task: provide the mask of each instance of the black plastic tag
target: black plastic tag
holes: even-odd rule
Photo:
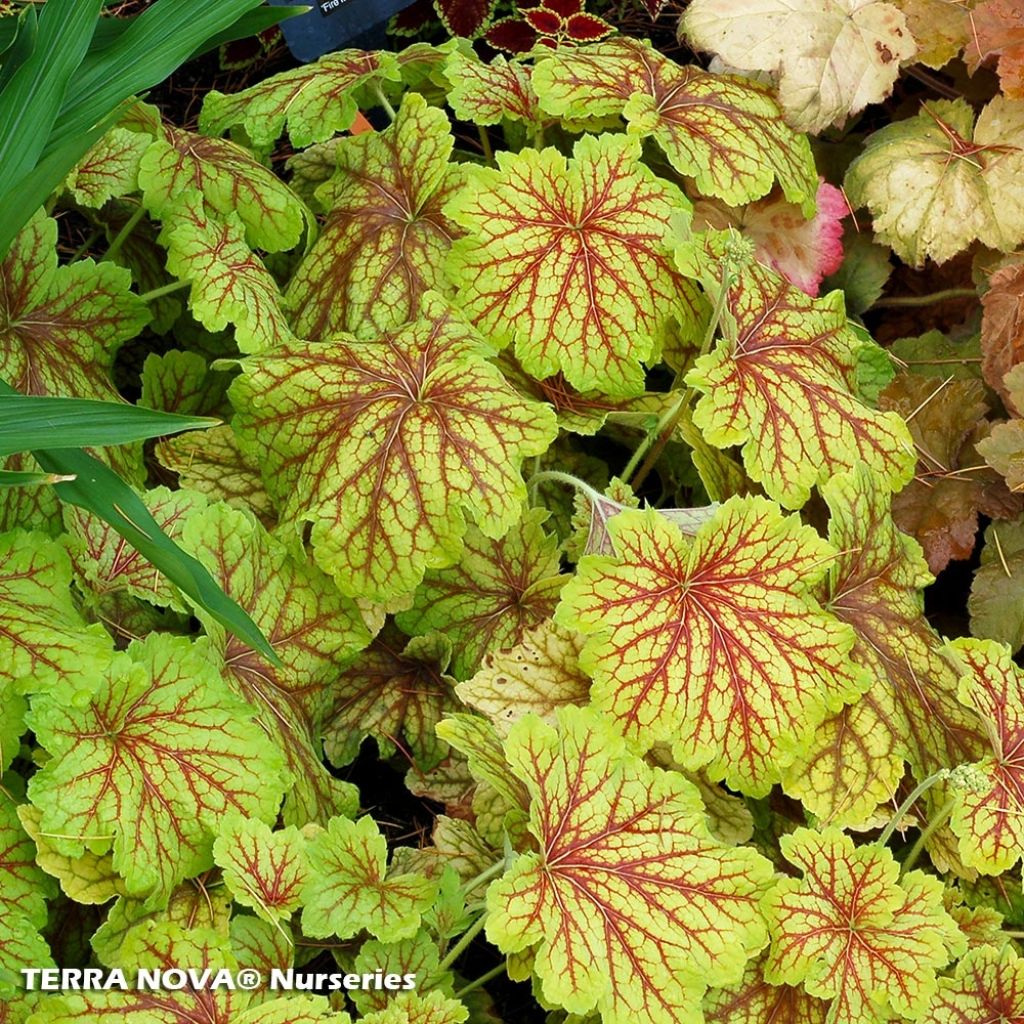
[[[308,63],[329,52],[349,47],[370,49],[383,47],[385,43],[384,28],[389,18],[410,4],[413,0],[267,0],[273,6],[310,7],[306,13],[286,20],[281,26],[287,45],[297,60]]]

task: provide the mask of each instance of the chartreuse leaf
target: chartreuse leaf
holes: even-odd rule
[[[35,698],[27,721],[51,759],[29,781],[29,800],[42,811],[41,827],[57,851],[70,856],[113,849],[113,863],[132,895],[151,896],[154,902],[166,901],[175,883],[212,865],[211,844],[221,816],[230,809],[265,818],[275,816],[285,784],[283,756],[255,723],[253,710],[232,694],[211,663],[207,643],[155,633],[112,658],[83,707],[73,707],[58,693],[45,693]]]
[[[545,509],[531,509],[496,543],[474,528],[467,530],[462,556],[456,566],[428,572],[414,596],[412,608],[395,615],[398,626],[413,636],[436,629],[451,641],[453,648],[452,673],[462,680],[473,674],[486,652],[512,647],[522,639],[525,630],[550,617],[555,609],[559,592],[567,577],[561,577],[557,538],[544,532],[543,525],[549,516]]]
[[[828,1003],[809,994],[800,987],[786,984],[772,985],[764,979],[764,959],[760,958],[749,962],[740,981],[734,985],[710,991],[704,1001],[705,1024],[824,1024],[828,1010]]]
[[[772,983],[802,984],[810,995],[832,999],[825,1024],[878,1024],[889,1019],[918,1019],[936,988],[936,970],[964,951],[967,945],[954,920],[942,909],[942,881],[914,870],[899,879],[899,868],[888,849],[877,845],[855,847],[851,838],[833,827],[819,833],[803,827],[780,839],[781,848],[789,862],[803,873],[802,879],[785,878],[778,882],[763,902],[771,937],[765,976]]]
[[[268,489],[278,503],[284,523],[311,521],[314,556],[344,592],[377,601],[410,592],[420,581],[425,569],[456,561],[469,512],[487,537],[499,538],[520,516],[526,489],[518,470],[523,458],[543,452],[556,433],[555,416],[546,406],[520,398],[485,359],[488,352],[474,331],[432,296],[424,304],[424,317],[368,344],[341,338],[327,345],[297,342],[280,345],[270,353],[243,361],[243,374],[231,387],[243,449],[260,461]]]
[[[700,305],[692,288],[674,269],[669,251],[670,227],[691,208],[679,189],[654,175],[640,160],[640,142],[618,135],[581,137],[568,160],[554,148],[497,154],[498,168],[477,167],[468,172],[468,183],[444,209],[468,234],[452,246],[450,272],[467,315],[500,347],[514,340],[516,357],[528,373],[543,379],[561,371],[573,387],[616,395],[638,394],[644,387],[643,362],[657,362],[673,321],[681,322],[683,337],[695,337]]]
[[[26,730],[24,716],[27,709],[27,703],[24,697],[14,692],[10,681],[0,678],[0,779],[7,770],[20,751],[20,741]]]
[[[917,116],[889,124],[869,136],[863,153],[850,165],[845,178],[845,189],[853,207],[867,206],[872,212],[875,238],[891,246],[902,260],[918,267],[929,257],[943,263],[978,240],[987,247],[1009,252],[1024,240],[1024,199],[1014,185],[1024,173],[1024,104],[997,95],[977,117],[966,99],[927,102]]]
[[[201,1019],[222,1024],[351,1024],[347,1014],[332,1012],[326,997],[289,994],[261,1002],[259,994],[238,988],[188,985],[180,990],[168,985],[155,990],[141,989],[71,992],[45,998],[33,1019],[34,1024],[74,1024],[86,1020],[93,1024],[192,1024]],[[206,928],[185,929],[174,923],[158,923],[139,928],[127,937],[114,965],[123,969],[127,979],[136,968],[163,969],[191,968],[200,974],[209,969],[211,980],[220,968],[236,973],[240,965],[230,950],[229,939]]]
[[[506,120],[522,122],[528,125],[538,125],[544,118],[531,81],[532,69],[516,60],[508,60],[500,54],[489,63],[482,62],[474,55],[458,49],[449,55],[445,68],[445,76],[451,83],[447,101],[458,119],[482,125],[494,125]]]
[[[304,838],[295,826],[275,831],[261,820],[232,815],[223,822],[213,848],[214,861],[221,868],[225,884],[239,904],[252,908],[258,917],[270,923],[289,917],[301,904],[302,892],[310,877]]]
[[[920,1024],[971,1024],[975,1022],[1011,1022],[1024,1018],[1024,963],[1009,942],[998,949],[989,945],[969,951],[957,965],[955,976],[939,978],[938,990],[932,998],[924,1014],[919,1019]]]
[[[1014,663],[1009,648],[992,641],[963,638],[952,642],[951,649],[964,671],[959,690],[960,700],[977,713],[983,725],[989,748],[978,765],[980,780],[974,787],[955,789],[952,828],[959,839],[960,856],[965,864],[986,874],[999,874],[1012,868],[1024,854],[1024,765],[1020,753],[1024,736],[1024,675]]]
[[[817,299],[810,297],[764,266],[755,263],[733,274],[726,292],[721,338],[713,352],[698,359],[685,380],[701,393],[692,417],[708,442],[720,448],[741,444],[746,472],[786,508],[800,508],[813,486],[863,460],[896,490],[911,478],[917,460],[906,425],[897,413],[880,413],[866,406],[857,395],[857,369],[860,350],[875,343],[861,341],[848,325],[840,292]],[[723,271],[719,262],[726,254],[719,238],[709,238],[705,244],[683,246],[678,253],[681,266],[716,291]]]
[[[354,96],[360,86],[373,82],[398,81],[400,77],[396,55],[381,51],[344,50],[328,54],[315,62],[268,78],[238,93],[227,96],[214,89],[207,94],[200,118],[200,130],[209,135],[221,135],[230,128],[241,126],[254,146],[268,149],[286,128],[294,148],[303,148],[314,142],[323,142],[337,132],[350,129],[358,109]]]
[[[808,140],[788,127],[779,106],[769,90],[751,81],[713,75],[693,66],[680,66],[642,41],[622,36],[581,47],[560,50],[539,60],[531,80],[545,112],[574,120],[622,114],[635,135],[655,138],[677,172],[693,178],[699,191],[737,206],[768,194],[776,179],[788,200],[803,207],[806,216],[812,215],[819,183]]]
[[[397,996],[385,1009],[373,1012],[362,1018],[362,1024],[463,1024],[469,1016],[469,1010],[463,1002],[446,996],[442,991],[432,991],[425,994],[413,993],[403,993]]]
[[[590,555],[581,559],[576,576],[565,588],[555,621],[589,635],[579,663],[593,675],[592,700],[618,723],[629,740],[645,749],[660,741],[672,743],[674,755],[688,770],[708,766],[710,776],[752,795],[764,795],[827,713],[856,698],[864,686],[861,673],[848,659],[854,631],[823,611],[812,591],[837,553],[812,530],[762,497],[732,498],[691,539],[655,511],[623,510],[607,523],[618,556]]]
[[[285,756],[294,787],[287,795],[283,811],[286,822],[300,826],[310,821],[324,822],[335,814],[354,813],[358,803],[355,787],[330,775],[321,763],[321,730],[341,668],[370,640],[355,604],[341,595],[332,580],[302,558],[289,552],[281,541],[267,533],[249,514],[218,504],[188,519],[182,541],[205,564],[222,587],[258,623],[278,661],[278,665],[252,650],[200,608],[198,614],[212,642],[212,656],[233,693],[256,709],[258,724]]]
[[[389,757],[399,750],[420,769],[427,771],[437,766],[447,753],[449,747],[435,734],[435,726],[448,713],[459,708],[453,693],[455,680],[447,673],[452,644],[437,633],[410,639],[388,622],[366,649],[330,684],[333,703],[324,724],[324,747],[329,760],[336,766],[346,765],[356,758],[363,740],[372,736],[382,757]]]
[[[195,318],[209,330],[218,332],[231,323],[235,328],[235,339],[241,352],[259,352],[290,339],[292,335],[281,307],[281,296],[276,284],[260,258],[248,247],[241,219],[234,211],[218,216],[207,208],[201,194],[193,190],[177,197],[166,213],[160,240],[168,249],[167,269],[179,278],[191,282],[190,308]]]
[[[80,206],[99,210],[109,199],[128,196],[139,188],[139,170],[142,158],[152,141],[150,136],[121,126],[115,125],[91,148],[65,179],[65,186]]]
[[[679,774],[651,768],[630,752],[612,723],[592,709],[561,708],[557,730],[530,716],[515,724],[504,746],[510,769],[526,786],[531,797],[529,828],[540,850],[519,857],[508,872],[488,889],[487,937],[509,954],[536,947],[534,966],[545,1000],[578,1015],[598,1009],[605,1024],[670,1024],[700,1018],[700,999],[707,985],[739,981],[746,958],[764,944],[764,925],[756,903],[771,878],[771,865],[752,849],[730,849],[710,837],[696,788]]]
[[[39,213],[21,230],[0,269],[0,377],[25,394],[111,399],[118,397],[109,376],[114,355],[120,343],[135,336],[150,318],[144,304],[130,291],[131,277],[128,271],[109,263],[96,264],[89,258],[58,268],[56,246],[57,222]]]
[[[886,98],[892,90],[902,63],[914,56],[917,48],[903,14],[895,4],[876,0],[769,0],[696,0],[687,10],[679,28],[694,47],[716,53],[727,65],[751,71],[770,71],[778,76],[779,97],[789,122],[801,131],[818,132]]]
[[[91,689],[95,675],[103,670],[112,649],[110,638],[100,625],[87,626],[71,597],[72,568],[67,555],[58,543],[39,533],[13,531],[0,535],[0,682],[3,686],[3,704],[7,703],[9,687],[16,683],[22,689],[39,690],[58,686],[64,700],[72,691]]]
[[[784,787],[823,822],[860,828],[869,825],[878,807],[891,799],[908,763],[919,781],[941,769],[980,757],[983,742],[976,719],[956,698],[959,670],[923,614],[921,591],[932,580],[918,544],[895,527],[890,511],[891,495],[876,475],[860,464],[852,473],[837,475],[821,487],[830,510],[829,539],[839,553],[817,588],[817,597],[830,612],[853,629],[856,637],[850,658],[866,672],[872,685],[858,700],[824,719],[783,777]]]
[[[297,334],[315,341],[344,331],[366,341],[377,337],[380,330],[395,328],[418,315],[423,297],[429,290],[447,290],[443,264],[458,227],[441,211],[462,179],[460,170],[449,162],[454,142],[446,114],[413,93],[405,98],[392,125],[383,132],[368,132],[339,144],[334,151],[337,162],[329,179],[316,190],[317,199],[328,214],[319,238],[290,281],[287,296]]]
[[[365,816],[356,821],[343,818],[332,818],[326,828],[314,834],[307,845],[311,874],[303,899],[302,926],[304,933],[315,938],[334,936],[348,939],[365,929],[378,939],[391,942],[410,937],[418,931],[422,915],[432,904],[437,894],[437,884],[418,873],[387,875],[387,843],[371,817]]]

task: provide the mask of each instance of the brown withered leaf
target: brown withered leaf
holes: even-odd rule
[[[1015,402],[1010,387],[1003,379],[1014,366],[1024,362],[1024,262],[1003,267],[991,275],[989,291],[982,297],[983,313],[981,334],[982,354],[982,370],[986,381],[1000,395],[1010,412],[1020,416],[1024,411]],[[1021,7],[1024,14],[1024,2]]]
[[[893,500],[893,516],[898,526],[921,542],[931,573],[939,573],[951,560],[969,558],[974,546],[979,512],[994,518],[1008,518],[1021,508],[1021,497],[1011,494],[1000,476],[985,463],[974,446],[989,432],[984,384],[980,381],[930,378],[906,373],[898,375],[881,394],[879,408],[898,411],[908,422],[919,459],[914,479]]]
[[[990,0],[975,9],[970,15],[971,37],[964,51],[964,59],[972,75],[982,63],[993,57],[998,57],[997,69],[1003,93],[1011,99],[1024,99],[1024,0]]]

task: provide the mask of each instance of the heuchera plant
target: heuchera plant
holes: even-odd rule
[[[388,52],[339,52],[231,94],[209,93],[196,131],[137,101],[22,232],[0,269],[0,376],[27,394],[134,400],[143,408],[221,419],[220,425],[107,454],[159,524],[252,617],[277,655],[274,664],[189,600],[104,522],[38,488],[0,493],[0,1023],[455,1024],[504,1020],[618,1024],[990,1024],[1023,1020],[1024,677],[1013,656],[1024,641],[1024,334],[1024,104],[1004,0],[976,5],[988,44],[954,13],[930,21],[924,3],[694,0],[682,19],[683,36],[727,68],[715,73],[622,35],[484,62],[465,40]],[[968,329],[876,344],[858,317],[873,308],[926,306],[930,297],[886,295],[890,250],[910,268],[970,251],[984,306]],[[1005,93],[927,102],[871,132],[846,119],[886,98],[905,62],[941,65],[964,47],[974,67],[995,55]],[[27,991],[21,969],[52,967],[258,969],[258,989]],[[924,616],[923,588],[975,546],[983,516],[988,523],[970,600],[972,636],[947,641]],[[415,990],[287,991],[268,987],[271,969],[416,975]],[[57,255],[58,218],[92,232],[77,253]],[[360,109],[388,126],[350,135]],[[936,301],[977,297],[975,286],[945,289]]]

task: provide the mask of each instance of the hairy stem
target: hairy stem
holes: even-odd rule
[[[901,804],[877,840],[877,845],[885,846],[896,830],[900,823],[918,799],[934,785],[938,782],[948,778],[948,770],[943,769],[927,777],[918,784]]]
[[[932,816],[922,830],[901,866],[900,871],[901,876],[911,869],[917,861],[928,840],[938,828],[942,826],[952,812],[956,801],[950,798],[940,809],[936,814]]]
[[[441,961],[435,973],[439,975],[451,967],[459,958],[483,929],[487,918],[487,913],[483,912],[477,919],[466,931]]]
[[[120,251],[126,241],[145,214],[145,209],[141,202],[125,223],[112,241],[103,257],[104,261],[112,260]]]
[[[149,302],[166,295],[182,290],[191,286],[191,281],[175,281],[143,293],[139,294],[139,299],[144,302]]]
[[[973,297],[977,300],[978,296],[977,290],[970,288],[950,288],[925,295],[889,297],[882,298],[875,302],[871,309],[884,308],[907,308],[924,307],[947,300]]]
[[[390,121],[394,121],[397,113],[385,95],[379,83],[375,82],[373,86],[376,98],[386,113]]]

